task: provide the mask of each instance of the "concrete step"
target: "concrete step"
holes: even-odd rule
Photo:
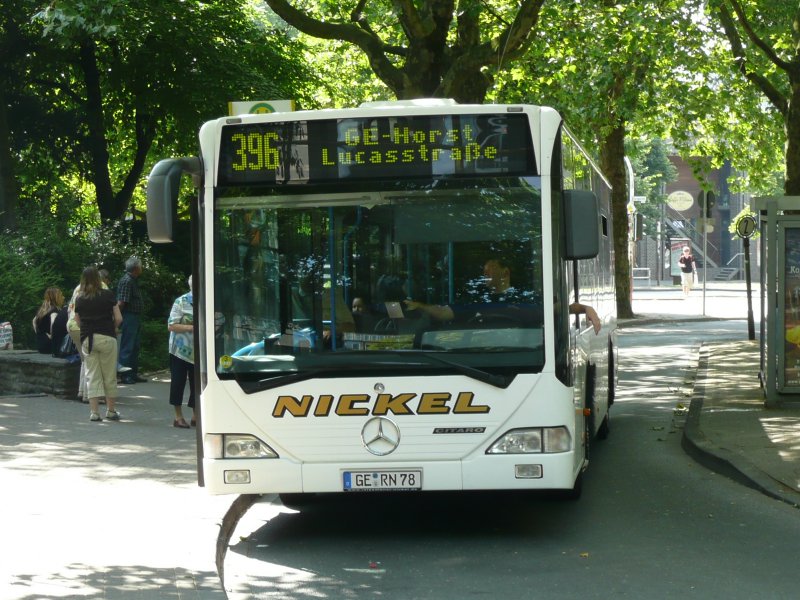
[[[731,267],[724,267],[719,270],[715,276],[714,281],[729,281],[738,275],[740,269]]]

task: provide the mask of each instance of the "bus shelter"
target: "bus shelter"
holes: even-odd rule
[[[775,408],[787,402],[800,402],[800,196],[768,196],[754,199],[753,210],[760,215],[760,247],[765,267],[761,269],[760,375],[766,399],[765,406]]]

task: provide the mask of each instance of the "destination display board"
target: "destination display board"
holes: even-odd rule
[[[218,178],[218,186],[262,185],[292,183],[314,183],[344,180],[463,176],[537,175],[528,117],[521,114],[486,114],[373,117],[321,120],[305,120],[224,125],[221,130]]]

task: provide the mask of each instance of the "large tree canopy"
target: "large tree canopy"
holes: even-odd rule
[[[460,102],[482,102],[497,72],[507,67],[524,54],[531,41],[544,0],[524,0],[514,3],[492,0],[424,0],[420,2],[397,0],[368,3],[364,0],[323,3],[301,0],[266,0],[267,4],[290,25],[309,35],[320,38],[345,41],[358,47],[365,53],[376,76],[400,99],[424,97],[450,97]]]
[[[692,132],[682,137],[698,142],[692,120],[707,117],[714,107],[709,55],[703,50],[707,38],[697,18],[702,2],[679,0],[642,0],[631,3],[597,0],[578,3],[550,3],[452,2],[433,0],[413,3],[398,0],[390,3],[317,4],[300,0],[265,0],[276,13],[298,29],[312,36],[348,41],[363,51],[378,78],[399,98],[426,96],[449,96],[463,102],[482,102],[486,96],[502,101],[551,104],[561,111],[584,141],[599,149],[599,163],[613,185],[613,215],[617,261],[617,304],[619,316],[632,317],[630,298],[630,267],[628,259],[627,178],[625,166],[625,139],[632,128],[665,137],[678,130]]]
[[[181,1],[179,15],[175,14],[175,5],[154,0],[57,0],[35,14],[33,1],[11,0],[12,13],[4,13],[0,42],[5,47],[15,44],[16,60],[3,64],[3,89],[8,108],[9,136],[5,139],[0,116],[0,185],[7,173],[14,173],[14,180],[21,184],[21,196],[31,198],[40,193],[45,203],[69,180],[75,193],[83,181],[91,184],[102,220],[117,220],[128,210],[153,154],[195,153],[198,127],[204,120],[226,114],[226,103],[231,100],[285,97],[313,98],[306,91],[314,80],[306,67],[298,46],[269,28],[246,0]]]
[[[103,219],[115,220],[128,210],[152,157],[194,153],[199,123],[224,113],[226,100],[292,97],[308,108],[327,102],[338,104],[368,97],[451,97],[461,102],[503,101],[553,105],[588,146],[598,148],[601,165],[614,186],[614,221],[618,262],[617,297],[620,316],[630,315],[624,140],[632,135],[671,138],[684,153],[733,159],[736,167],[758,175],[769,171],[782,153],[776,142],[786,126],[787,193],[800,188],[800,33],[799,8],[764,0],[590,0],[566,3],[537,0],[347,0],[265,0],[278,27],[267,24],[264,5],[245,0],[186,0],[177,5],[153,0],[55,0],[42,9],[41,0],[0,0],[0,180],[0,220],[13,216],[18,188],[22,204],[36,197],[44,207],[52,197],[84,197],[90,184]],[[293,28],[318,39],[314,52],[302,53]],[[328,73],[329,81],[320,81],[310,73]],[[701,18],[707,6],[714,23]],[[54,209],[67,215],[66,202]]]
[[[632,317],[627,203],[630,193],[625,164],[625,141],[631,131],[640,128],[655,136],[667,136],[675,119],[669,108],[676,98],[687,97],[690,83],[681,70],[700,61],[698,49],[702,42],[692,21],[698,4],[681,0],[641,0],[635,3],[618,3],[608,0],[589,0],[581,3],[549,4],[545,7],[537,41],[520,64],[505,74],[496,91],[498,99],[509,101],[531,101],[553,105],[563,114],[568,125],[586,144],[598,148],[600,166],[612,184],[612,205],[616,262],[617,313],[622,317]]]
[[[708,4],[711,11],[721,24],[729,43],[734,68],[764,96],[783,121],[786,136],[785,167],[785,194],[790,195],[800,195],[800,5],[796,2],[776,2],[772,0],[714,0]]]

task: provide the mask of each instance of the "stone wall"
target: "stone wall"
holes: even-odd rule
[[[72,399],[77,398],[80,369],[80,362],[70,363],[63,359],[54,357],[29,350],[5,350],[0,352],[0,395],[26,394],[33,393],[45,393],[60,397]]]

